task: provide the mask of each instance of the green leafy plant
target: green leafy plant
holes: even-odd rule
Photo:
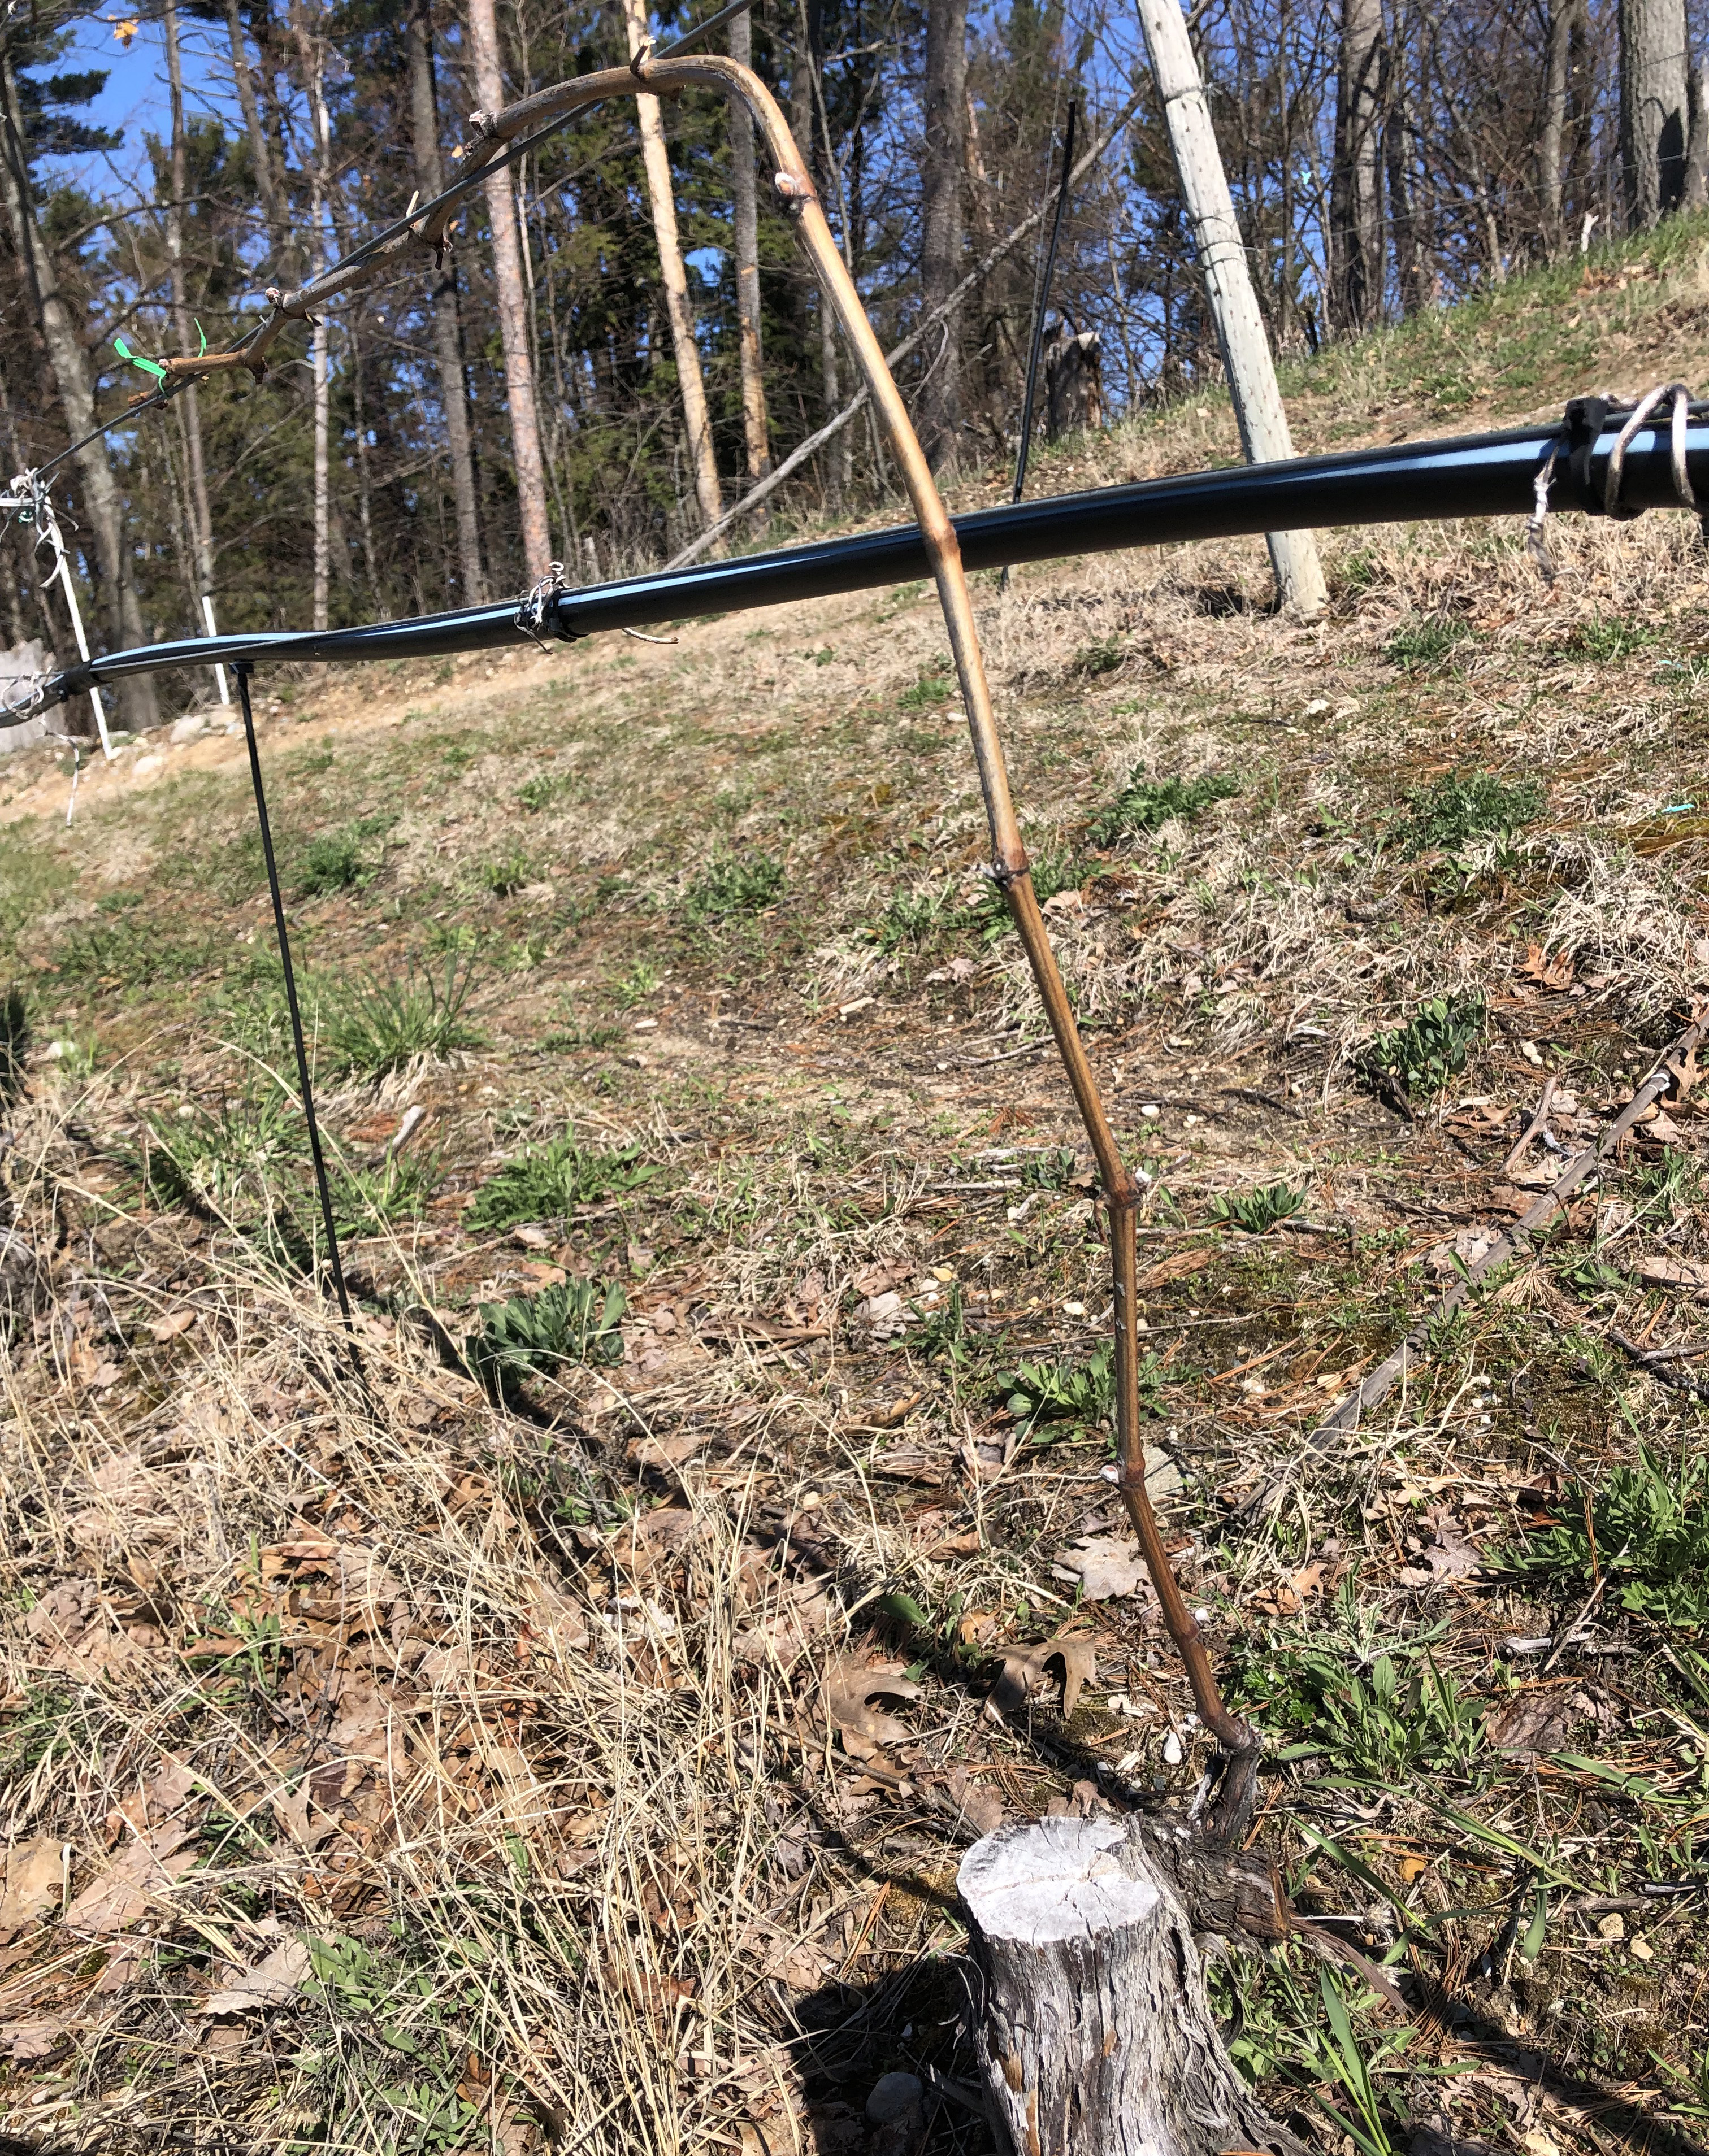
[[[656,1165],[643,1162],[638,1147],[605,1151],[581,1146],[573,1132],[529,1149],[497,1171],[478,1191],[466,1216],[470,1226],[479,1232],[498,1232],[518,1224],[565,1217],[579,1206],[639,1188],[661,1173]]]
[[[1414,616],[1401,624],[1388,639],[1384,647],[1384,656],[1392,664],[1412,671],[1439,665],[1473,634],[1470,624],[1465,621],[1439,616]]]
[[[332,1196],[340,1236],[377,1235],[401,1222],[421,1216],[437,1183],[436,1163],[394,1157],[375,1167],[342,1165],[332,1177]]]
[[[1095,679],[1120,670],[1127,661],[1131,653],[1119,637],[1113,637],[1092,643],[1077,651],[1070,663],[1070,674],[1083,679]]]
[[[1567,655],[1605,663],[1619,660],[1655,643],[1658,633],[1651,625],[1640,619],[1617,618],[1593,618],[1578,625],[1562,646]]]
[[[620,1008],[629,1009],[643,1001],[661,985],[664,975],[646,961],[641,961],[614,984],[614,993]]]
[[[1176,777],[1149,780],[1136,768],[1114,801],[1091,824],[1088,836],[1093,845],[1107,849],[1125,839],[1151,834],[1172,820],[1192,823],[1213,803],[1236,797],[1241,790],[1239,781],[1229,774],[1209,773],[1189,780]]]
[[[1575,1591],[1593,1577],[1606,1575],[1612,1599],[1625,1609],[1667,1625],[1698,1628],[1709,1622],[1709,1450],[1685,1453],[1675,1460],[1644,1448],[1636,1464],[1616,1466],[1594,1489],[1579,1481],[1563,1491],[1552,1524],[1529,1533],[1521,1546],[1503,1554],[1503,1568],[1510,1573],[1570,1584]]]
[[[1047,848],[1033,859],[1031,866],[1031,880],[1035,898],[1042,906],[1063,891],[1078,889],[1087,879],[1088,865],[1068,850]],[[992,943],[1015,931],[1004,891],[993,880],[982,881],[962,918],[983,942]]]
[[[315,834],[301,850],[296,865],[294,886],[298,897],[332,896],[343,891],[364,887],[378,872],[377,866],[369,860],[354,828],[347,828]]]
[[[1463,1768],[1482,1743],[1483,1703],[1462,1691],[1451,1673],[1437,1669],[1427,1640],[1391,1647],[1373,1656],[1349,1653],[1346,1640],[1327,1638],[1253,1657],[1242,1673],[1242,1691],[1261,1704],[1272,1723],[1300,1731],[1297,1740],[1280,1748],[1283,1758],[1326,1757],[1341,1772],[1391,1785],[1405,1782],[1420,1768]]]
[[[1303,1210],[1307,1197],[1304,1188],[1296,1190],[1285,1183],[1274,1183],[1248,1192],[1227,1194],[1214,1200],[1210,1216],[1213,1222],[1230,1225],[1252,1235],[1262,1235],[1273,1227]]]
[[[32,1033],[28,1000],[22,985],[12,981],[0,993],[0,1106],[8,1105],[18,1097],[25,1083]]]
[[[376,1079],[404,1067],[418,1056],[440,1058],[460,1048],[478,1045],[481,1036],[463,1014],[474,981],[473,964],[449,958],[441,984],[427,973],[384,981],[369,978],[336,989],[323,980],[317,983],[317,1013],[332,1063],[337,1070],[361,1079]]]
[[[1537,819],[1547,799],[1542,784],[1533,779],[1506,780],[1487,772],[1464,769],[1448,773],[1425,788],[1415,789],[1406,797],[1407,814],[1395,825],[1396,841],[1408,858],[1434,850],[1457,851],[1475,839],[1491,834],[1514,833]]]
[[[270,1240],[294,1234],[297,1176],[308,1158],[306,1126],[295,1096],[271,1083],[214,1105],[190,1104],[190,1112],[171,1115],[157,1111],[147,1116],[138,1163],[147,1189],[160,1204],[212,1215],[247,1238],[263,1233]]]
[[[627,1307],[625,1292],[620,1283],[580,1280],[549,1286],[535,1295],[478,1306],[479,1328],[466,1345],[471,1365],[477,1378],[501,1394],[510,1394],[526,1378],[552,1376],[568,1363],[616,1364],[625,1352],[620,1322]]]
[[[785,882],[785,865],[767,853],[731,854],[713,861],[688,887],[684,910],[689,921],[698,923],[761,911],[776,900]]]
[[[958,692],[952,662],[942,657],[919,676],[914,685],[901,693],[897,701],[904,710],[920,710],[935,708],[944,704]]]
[[[1037,1152],[1023,1154],[1018,1163],[1020,1184],[1023,1190],[1057,1191],[1068,1188],[1080,1173],[1078,1157],[1073,1147],[1048,1147]]]
[[[883,912],[863,924],[861,933],[888,957],[903,949],[929,947],[953,927],[959,915],[953,884],[942,884],[923,891],[898,891],[892,895]]]
[[[1114,1414],[1114,1393],[1113,1350],[1106,1343],[1081,1363],[1065,1357],[1019,1363],[996,1378],[996,1386],[1009,1412],[1022,1426],[1022,1438],[1043,1443],[1111,1421]],[[1161,1388],[1166,1381],[1160,1359],[1148,1351],[1136,1373],[1142,1409],[1155,1415],[1161,1413]],[[1040,1439],[1041,1430],[1051,1430],[1051,1438]]]
[[[532,814],[544,810],[562,792],[568,782],[554,775],[543,773],[528,780],[517,791],[517,800],[524,809]]]
[[[474,877],[479,887],[497,898],[512,896],[530,881],[533,871],[530,858],[522,848],[513,845],[495,858],[476,865]]]
[[[1356,1069],[1379,1091],[1397,1093],[1410,1101],[1433,1098],[1463,1069],[1485,1024],[1486,1008],[1483,997],[1473,991],[1434,998],[1420,1005],[1403,1025],[1377,1034],[1357,1050],[1353,1060]]]

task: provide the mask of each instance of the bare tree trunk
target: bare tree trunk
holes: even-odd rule
[[[183,226],[188,183],[181,58],[176,0],[166,0],[163,14],[169,86],[171,133],[170,170],[172,196],[167,218],[167,239],[176,336],[181,351],[192,351],[192,321],[183,264]],[[211,599],[214,581],[211,511],[206,477],[197,385],[192,381],[178,399],[184,444],[195,588],[199,603],[193,612],[192,634],[202,634],[205,624],[201,609]]]
[[[256,177],[275,276],[282,278],[289,245],[288,224],[260,113],[245,44],[238,0],[225,0],[225,13],[234,77]]]
[[[456,278],[449,249],[435,274],[432,290],[434,340],[439,371],[456,511],[461,597],[466,604],[481,605],[486,596],[466,382],[459,325]],[[416,188],[423,201],[435,198],[444,187],[434,67],[431,0],[412,0],[409,25],[412,144]]]
[[[1709,61],[1700,61],[1691,69],[1690,79],[1690,134],[1686,169],[1680,207],[1686,210],[1701,209],[1709,201]]]
[[[1337,326],[1355,331],[1369,326],[1382,318],[1383,293],[1380,146],[1386,59],[1382,0],[1342,0],[1335,153],[1331,187],[1333,302]]]
[[[1588,25],[1585,0],[1562,0],[1550,10],[1547,39],[1542,119],[1538,151],[1542,236],[1547,257],[1553,260],[1562,252],[1565,239],[1563,219],[1565,134],[1569,103],[1571,52],[1575,29],[1582,35]]]
[[[921,300],[925,312],[939,305],[960,279],[963,231],[961,195],[965,158],[967,25],[967,0],[929,0],[927,23],[924,124]],[[916,417],[921,446],[934,469],[953,457],[961,420],[960,343],[953,324],[947,323],[941,352],[927,354],[928,373],[919,396]]]
[[[758,251],[758,209],[753,121],[744,100],[730,99],[734,261],[744,434],[749,478],[763,479],[772,467],[763,371],[761,296]],[[751,65],[751,22],[745,11],[731,20],[728,36],[730,57],[744,65]]]
[[[701,526],[703,530],[718,521],[722,503],[693,314],[677,223],[673,187],[658,98],[644,93],[636,98],[644,162]],[[647,0],[622,0],[631,57],[640,50],[648,36]]]
[[[1265,2114],[1229,2060],[1215,2027],[1190,1915],[1181,1892],[1132,1821],[1061,1819],[1001,1829],[975,1844],[961,1861],[957,1885],[970,1920],[970,1954],[984,1981],[977,2036],[990,2112],[1012,2156],[1220,2156],[1220,2152],[1281,2150],[1304,2156],[1298,2143]]]
[[[1395,260],[1398,304],[1403,317],[1418,312],[1423,305],[1424,291],[1415,204],[1409,180],[1409,150],[1413,137],[1413,113],[1407,68],[1408,52],[1403,23],[1397,20],[1394,54],[1388,80],[1383,139],[1388,195],[1389,218]]]
[[[31,193],[19,94],[9,52],[0,47],[0,182],[18,259],[72,439],[79,442],[95,427],[95,402],[81,334],[60,291],[52,259],[35,216]],[[80,446],[75,457],[83,507],[94,536],[108,634],[114,649],[147,641],[128,552],[123,542],[124,508],[101,437]],[[158,723],[158,709],[152,675],[131,676],[117,691],[126,726],[137,732]]]
[[[538,415],[525,282],[512,181],[507,168],[490,172],[485,184],[494,246],[494,280],[505,363],[507,391],[526,574],[536,583],[551,573],[551,551],[544,469]],[[493,0],[468,0],[469,24],[476,90],[483,110],[495,113],[504,107],[502,71]]]
[[[1294,456],[1290,430],[1201,77],[1180,0],[1139,0],[1139,13],[1156,81],[1244,451],[1249,463],[1285,461]],[[1266,536],[1279,598],[1309,619],[1326,603],[1327,593],[1314,536],[1310,531],[1275,531]]]
[[[1620,118],[1619,140],[1624,203],[1629,225],[1634,229],[1650,227],[1679,207],[1684,187],[1688,145],[1687,35],[1686,0],[1619,0],[1619,25]]]
[[[327,323],[324,312],[316,317],[311,338],[313,439],[312,576],[311,627],[319,632],[329,625],[330,560],[330,372]],[[309,100],[311,128],[310,275],[319,276],[327,266],[326,223],[330,173],[330,126],[323,93],[324,53],[321,40],[309,31],[302,0],[293,0],[291,23]]]

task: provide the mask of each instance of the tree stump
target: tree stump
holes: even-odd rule
[[[971,1950],[985,1981],[978,2041],[989,2103],[1015,2156],[1218,2156],[1234,2149],[1298,2156],[1301,2144],[1266,2116],[1228,2060],[1213,2021],[1188,1915],[1171,1878],[1145,1842],[1137,1821],[1053,1819],[1000,1830],[974,1845],[960,1866],[959,1889],[971,1923]]]

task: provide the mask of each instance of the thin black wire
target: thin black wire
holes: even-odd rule
[[[1017,505],[1022,497],[1029,455],[1043,332],[1061,231],[1072,175],[1078,106],[1071,100],[1066,123],[1062,173],[1032,329],[1017,466],[1012,499]],[[1006,567],[1001,580],[1001,589],[1007,590],[1011,573]]]
[[[301,1096],[308,1129],[314,1173],[336,1295],[348,1339],[351,1360],[358,1381],[365,1385],[365,1376],[354,1337],[353,1322],[334,1221],[328,1181],[316,1113],[306,1043],[289,942],[286,914],[270,832],[249,686],[250,665],[241,660],[234,665],[261,840],[268,878],[300,1082]]]

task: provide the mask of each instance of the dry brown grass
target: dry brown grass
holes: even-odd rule
[[[1009,939],[981,933],[982,824],[924,593],[706,624],[674,649],[604,645],[425,675],[297,683],[265,736],[283,844],[378,814],[372,884],[293,903],[316,1004],[353,976],[474,959],[478,1045],[324,1091],[340,1160],[371,1172],[410,1106],[423,1192],[351,1244],[365,1391],[294,1246],[228,1199],[214,1218],[136,1180],[146,1117],[208,1128],[285,1068],[240,762],[224,737],[85,789],[69,836],[51,764],[27,767],[6,809],[7,931],[37,1014],[28,1096],[5,1116],[5,1425],[0,1435],[0,1795],[19,1920],[0,1941],[0,2128],[44,2150],[857,2150],[880,2071],[968,2077],[955,1858],[996,1817],[1187,1800],[1204,1747],[1145,1592],[1078,1606],[1077,1566],[1120,1528],[1095,1403],[1029,1432],[1027,1388],[1084,1382],[1109,1298],[1076,1137]],[[1529,2156],[1694,2128],[1705,2037],[1694,1912],[1704,1829],[1701,1631],[1600,1604],[1552,1662],[1502,1642],[1567,1633],[1588,1587],[1501,1569],[1542,1519],[1652,1446],[1689,1455],[1698,1413],[1606,1344],[1691,1338],[1694,1291],[1642,1270],[1705,1261],[1696,1117],[1680,1100],[1537,1261],[1495,1284],[1362,1430],[1312,1449],[1309,1435],[1453,1270],[1455,1241],[1522,1204],[1542,1156],[1497,1173],[1547,1070],[1574,1099],[1552,1135],[1582,1140],[1706,981],[1703,816],[1701,697],[1709,568],[1683,518],[1552,531],[1560,580],[1545,591],[1511,531],[1404,527],[1327,536],[1336,611],[1310,629],[1269,616],[1257,542],[1026,572],[979,602],[1032,847],[1068,872],[1049,917],[1146,1199],[1146,1309],[1169,1530],[1223,1665],[1277,1746],[1321,1745],[1266,1774],[1263,1831],[1305,1907],[1344,1917],[1374,1953],[1400,1928],[1432,2020],[1382,2082],[1390,2134],[1438,2111]],[[491,1304],[564,1275],[625,1283],[625,1357],[493,1399],[440,1356]],[[586,1146],[638,1145],[654,1180],[539,1224],[476,1235],[464,1208],[500,1163],[572,1127]],[[1406,1123],[1362,1088],[1357,1048],[1428,998],[1468,987],[1489,998],[1490,1025],[1450,1087]],[[1271,2099],[1323,2124],[1316,1979],[1236,1955],[1227,1976]],[[1542,813],[1521,832],[1411,855],[1396,834],[1420,788],[1464,769],[1543,783]],[[1304,388],[1302,439],[1403,416],[1422,361],[1394,342]],[[1136,765],[1155,778],[1234,774],[1239,794],[1114,848],[1088,832]],[[1070,1628],[1097,1666],[1072,1716],[1049,1684],[1006,1721],[985,1704],[1001,1666]],[[826,1717],[825,1682],[856,1656],[914,1674],[882,1737]],[[1699,269],[1602,295],[1619,363],[1640,367]],[[1346,1715],[1387,1647],[1417,1685],[1406,1744]],[[1191,461],[1221,422],[1212,405],[1100,446],[1100,458]],[[1214,1203],[1277,1182],[1308,1192],[1303,1225],[1243,1235]],[[708,875],[764,853],[787,879],[763,910],[708,911]],[[985,2148],[977,2115],[932,2079],[931,2148]],[[286,1143],[248,1164],[288,1219],[305,1187]],[[279,1953],[281,1994],[230,2012],[207,2006]],[[1466,632],[1411,665],[1393,654],[1423,622]]]

